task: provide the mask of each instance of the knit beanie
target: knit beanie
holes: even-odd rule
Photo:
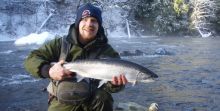
[[[96,18],[99,24],[100,27],[102,25],[102,21],[101,10],[97,7],[93,6],[91,3],[87,3],[78,8],[76,17],[75,22],[75,27],[78,28],[79,24],[79,23],[81,20],[82,19],[86,17],[92,17]]]

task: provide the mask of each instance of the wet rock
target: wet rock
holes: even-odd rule
[[[43,92],[46,92],[47,90],[47,88],[46,87],[39,89]]]
[[[115,109],[114,111],[146,111],[147,108],[143,106],[133,102],[128,102],[126,103],[118,103],[118,105]]]
[[[157,49],[156,50],[154,54],[161,55],[173,55],[164,48],[159,48]]]
[[[127,56],[131,55],[131,52],[127,51],[122,51],[121,53],[120,51],[120,56]]]
[[[153,103],[149,106],[148,111],[158,111],[159,109],[159,107],[157,103]]]
[[[118,103],[118,105],[115,109],[114,111],[158,111],[159,109],[159,107],[157,103],[153,103],[148,107],[143,106],[138,104],[134,102],[129,102],[125,103]]]
[[[135,54],[138,55],[143,55],[145,53],[143,51],[139,50],[135,50]]]
[[[120,54],[120,56],[141,56],[145,54],[143,51],[139,50],[134,50],[136,51],[122,51]]]

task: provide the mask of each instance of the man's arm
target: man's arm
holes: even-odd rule
[[[24,66],[27,71],[28,72],[32,74],[33,76],[38,77],[44,78],[49,77],[49,70],[51,66],[50,65],[51,62],[55,62],[58,61],[59,55],[60,49],[59,51],[60,44],[59,39],[55,39],[45,44],[38,49],[32,51],[25,60],[24,65]]]

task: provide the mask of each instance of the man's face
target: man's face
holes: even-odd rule
[[[86,43],[94,39],[95,38],[98,31],[99,25],[97,19],[93,17],[86,17],[82,19],[79,24],[79,28],[80,40],[81,42]]]

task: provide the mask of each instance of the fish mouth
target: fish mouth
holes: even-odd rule
[[[154,74],[150,77],[157,78],[158,78],[158,75],[156,74]]]
[[[145,83],[155,82],[155,79],[151,78],[147,78],[149,79],[141,80],[140,81],[140,82]]]
[[[148,73],[150,76],[150,78],[158,78],[158,75],[151,71],[152,72]]]

